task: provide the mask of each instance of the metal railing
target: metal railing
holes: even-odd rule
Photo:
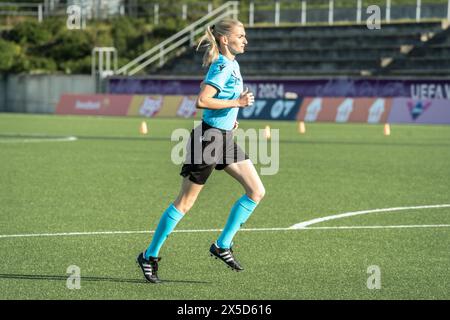
[[[26,3],[4,2],[0,2],[0,16],[33,16],[37,17],[38,21],[42,23],[44,16],[44,8],[43,4],[33,3]]]
[[[250,26],[261,24],[271,24],[277,26],[283,23],[291,23],[304,25],[312,23],[327,23],[331,26],[337,22],[355,22],[360,23],[370,15],[368,11],[368,1],[358,0],[349,1],[345,3],[333,0],[250,0],[247,7],[241,7],[241,19]],[[417,22],[427,19],[445,19],[450,20],[450,0],[410,0],[399,3],[394,0],[377,0],[375,6],[379,8],[382,20],[389,22],[393,20],[414,20]]]
[[[119,16],[128,16],[138,18],[147,18],[153,25],[164,24],[166,19],[174,18],[193,23],[198,17],[212,12],[213,4],[211,0],[201,0],[188,3],[184,0],[180,0],[179,5],[175,6],[169,4],[162,0],[156,0],[149,2],[116,0],[112,1],[98,0],[43,0],[39,3],[14,2],[0,2],[0,16],[35,16],[40,21],[52,16],[67,16],[67,7],[72,4],[81,4],[86,20],[97,19],[107,19]],[[336,22],[347,21],[360,23],[367,14],[367,6],[370,1],[366,0],[349,0],[345,2],[336,0],[250,0],[246,2],[240,2],[240,20],[250,26],[257,24],[272,24],[276,26],[285,23],[295,23],[299,24],[322,23],[335,24]],[[400,2],[393,0],[375,0],[372,2],[380,7],[384,21],[404,19],[415,20],[419,22],[424,19],[434,18],[450,20],[450,0],[407,0]]]
[[[67,16],[67,9],[69,6],[76,5],[80,7],[84,18],[88,20],[101,20],[110,19],[119,16],[128,16],[134,18],[147,18],[153,25],[164,24],[166,19],[177,18],[186,21],[193,22],[200,17],[209,13],[213,10],[213,2],[208,0],[185,3],[181,0],[179,6],[174,6],[161,0],[155,0],[151,2],[116,0],[112,1],[100,0],[44,0],[40,3],[14,2],[12,0],[8,2],[0,2],[0,16],[20,16],[24,17],[29,16],[37,17],[40,22],[45,19],[51,17],[62,17]]]
[[[159,61],[159,66],[164,65],[167,54],[183,46],[188,45],[193,46],[195,42],[195,37],[206,30],[206,27],[215,23],[220,20],[230,16],[237,19],[238,15],[238,7],[239,3],[236,1],[230,1],[213,10],[208,14],[162,42],[119,69],[115,74],[122,75],[133,75],[152,64]]]
[[[93,0],[90,3],[82,0],[76,1],[71,1],[67,0],[63,1],[47,0],[42,0],[42,3],[12,2],[0,2],[0,16],[32,16],[37,17],[38,21],[41,22],[46,18],[50,17],[67,16],[67,10],[70,5],[78,5],[82,10],[84,17],[90,20],[93,19],[107,19],[114,16],[121,15],[125,15],[125,8],[122,0],[117,0],[113,2],[109,1]]]
[[[118,57],[117,50],[112,47],[96,47],[92,50],[91,65],[91,75],[95,80],[95,84],[96,92],[103,92],[105,83],[102,80],[109,76],[113,76],[118,67],[117,63]]]

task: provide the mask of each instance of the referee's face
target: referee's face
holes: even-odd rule
[[[244,53],[245,49],[245,45],[246,46],[248,42],[247,41],[244,27],[239,25],[237,25],[232,28],[231,33],[227,36],[228,42],[228,48],[233,55],[240,54]]]

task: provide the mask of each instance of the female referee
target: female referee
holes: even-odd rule
[[[204,110],[201,124],[191,132],[186,160],[182,167],[180,174],[183,178],[180,193],[174,202],[166,209],[161,218],[148,248],[137,257],[137,261],[147,281],[154,283],[162,282],[157,276],[160,249],[166,239],[186,213],[191,209],[208,178],[214,169],[223,170],[236,180],[243,186],[245,193],[235,203],[231,209],[226,225],[216,242],[212,244],[209,251],[211,255],[227,264],[233,270],[240,271],[244,269],[235,258],[232,249],[232,239],[240,228],[248,219],[265,194],[265,190],[261,180],[253,164],[246,154],[233,140],[233,130],[238,127],[237,117],[239,108],[244,108],[253,104],[254,98],[253,94],[247,90],[243,91],[243,83],[238,62],[235,59],[236,55],[243,53],[247,42],[244,26],[241,22],[231,19],[224,19],[212,27],[208,27],[197,48],[205,41],[209,44],[203,58],[203,66],[210,66],[202,85],[197,100],[197,107]]]

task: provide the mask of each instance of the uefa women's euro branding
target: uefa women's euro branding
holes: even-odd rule
[[[364,123],[378,124],[393,123],[450,124],[450,99],[434,99],[423,97],[401,97],[397,98],[383,97],[331,97],[311,96],[286,98],[286,93],[275,86],[257,90],[260,98],[257,97],[253,105],[239,110],[238,119],[277,120],[315,122]],[[164,118],[172,117],[201,119],[202,110],[195,108],[196,95],[78,95],[66,94],[61,97],[56,110],[56,114],[100,115],[123,116],[134,116]],[[285,97],[278,97],[279,93],[283,93]]]

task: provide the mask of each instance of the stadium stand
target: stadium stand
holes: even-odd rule
[[[450,75],[450,29],[446,28],[434,34],[425,35],[422,43],[414,47],[408,52],[394,60],[384,71],[385,74],[412,76],[424,76],[435,75],[446,76]]]
[[[438,22],[425,22],[395,23],[383,24],[380,29],[369,30],[365,25],[358,24],[334,26],[262,27],[250,27],[246,29],[249,42],[247,49],[247,53],[239,58],[242,73],[248,76],[329,76],[392,75],[450,75],[450,62],[448,58],[450,50],[450,33],[445,24]],[[172,74],[185,75],[200,75],[203,71],[197,67],[201,64],[202,54],[196,52],[194,48],[189,48],[176,59],[171,60],[158,70],[153,70],[151,74],[166,75]]]

